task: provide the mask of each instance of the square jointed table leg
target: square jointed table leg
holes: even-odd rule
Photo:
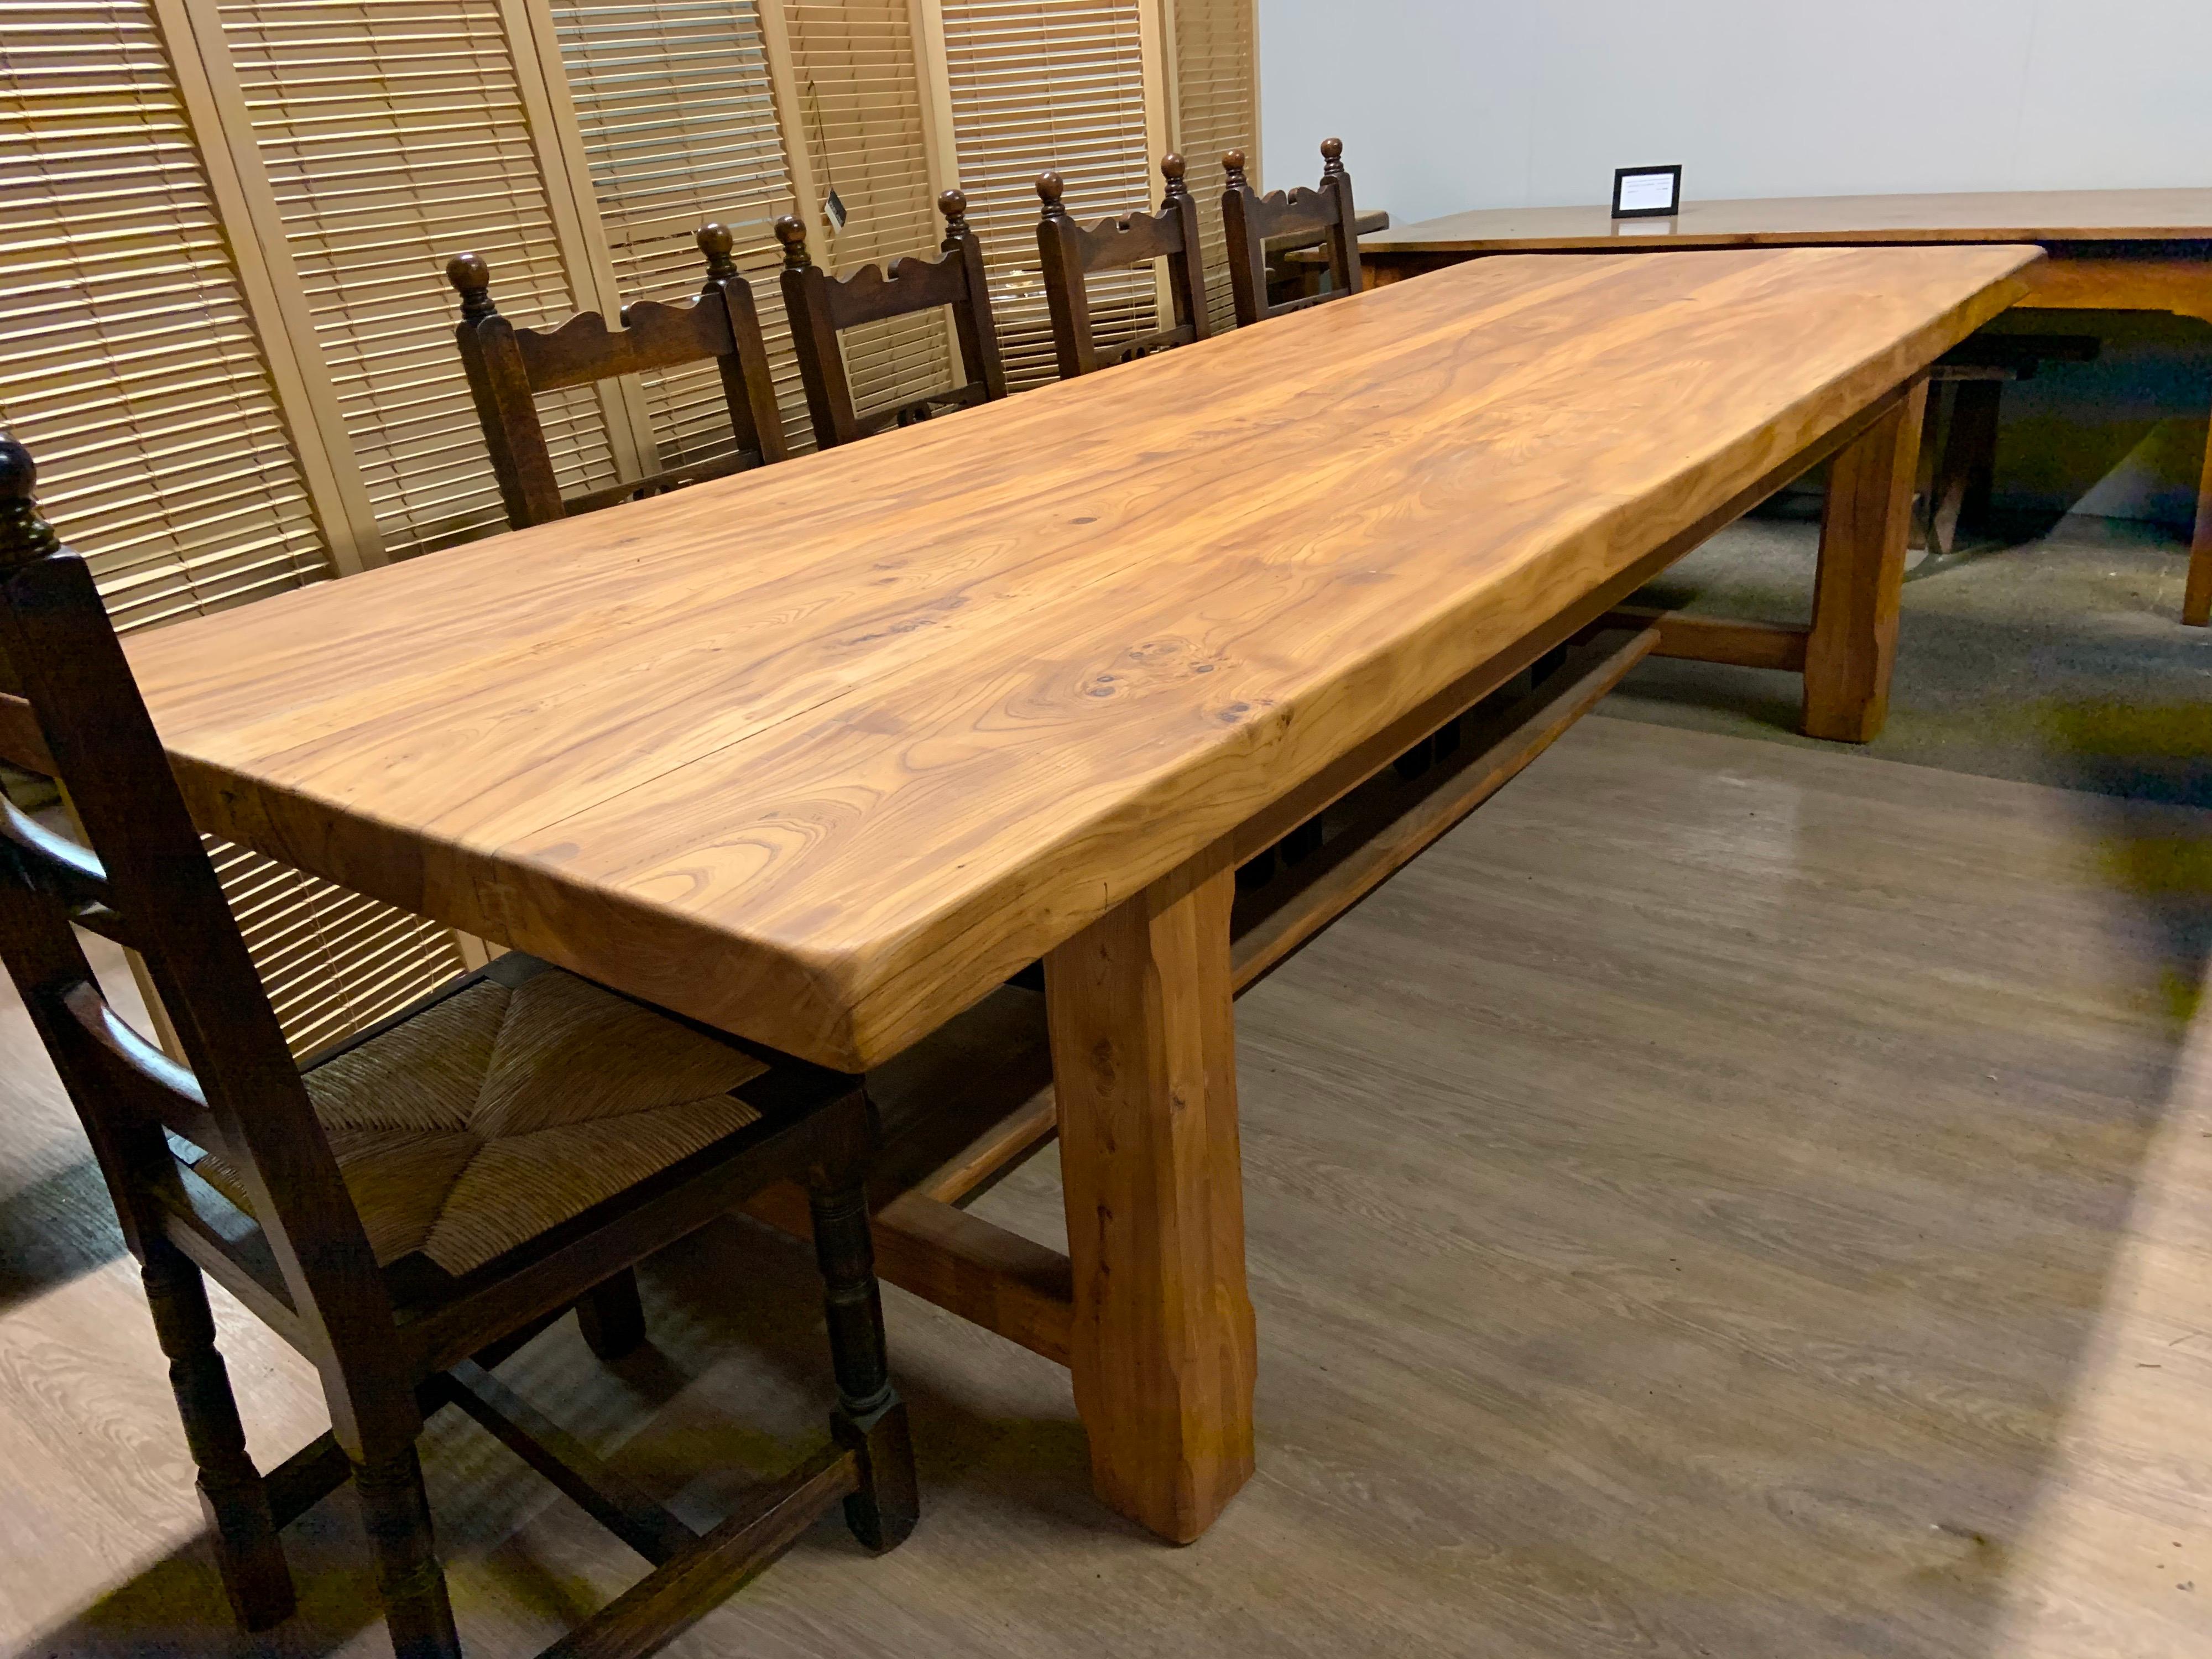
[[[1812,624],[1806,647],[1802,730],[1809,736],[1850,742],[1870,742],[1883,726],[1897,642],[1903,574],[1927,391],[1925,380],[1915,385],[1832,459],[1821,532]]]
[[[1185,868],[1152,884],[1052,953],[1045,966],[1074,1299],[1070,1358],[1075,1396],[1089,1436],[1095,1488],[1105,1502],[1168,1540],[1185,1543],[1203,1533],[1252,1473],[1255,1332],[1246,1280],[1235,1071],[1230,928],[1234,873],[1224,856],[1215,868]]]

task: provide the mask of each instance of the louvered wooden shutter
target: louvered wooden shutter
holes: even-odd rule
[[[844,229],[833,234],[819,218],[807,228],[817,260],[842,275],[866,263],[886,264],[902,254],[933,254],[943,237],[931,183],[913,15],[907,0],[782,0],[793,62],[795,105],[787,118],[804,135],[815,187],[825,198],[834,190],[848,216]],[[865,415],[942,387],[951,380],[948,335],[941,316],[895,319],[846,331],[842,339],[857,409]]]
[[[943,0],[944,34],[957,173],[988,258],[1002,353],[1010,384],[1018,389],[1055,376],[1048,313],[1037,267],[1036,176],[1048,167],[1063,175],[1067,208],[1081,222],[1158,205],[1147,141],[1140,0]],[[1102,353],[1154,328],[1158,287],[1155,271],[1146,268],[1093,276],[1089,286],[1093,325]]]
[[[1222,189],[1221,154],[1231,149],[1243,149],[1249,159],[1249,173],[1256,185],[1260,180],[1255,0],[1170,0],[1176,112],[1175,142],[1188,164],[1190,183],[1200,201],[1211,325],[1218,331],[1234,327],[1234,313],[1218,203]]]
[[[240,848],[210,840],[209,851],[292,1049],[303,1056],[350,1036],[416,1000],[464,969],[457,939],[450,929],[298,872]]]
[[[519,65],[496,0],[241,0],[218,9],[258,148],[386,548],[396,556],[418,553],[506,527],[504,515],[452,337],[455,300],[441,273],[447,256],[467,248],[489,262],[495,303],[521,323],[556,322],[582,308],[557,243],[540,150],[549,136],[533,132]],[[613,482],[617,471],[599,396],[583,388],[538,400],[564,492]]]
[[[236,604],[329,575],[330,566],[187,110],[152,7],[124,2],[11,9],[0,39],[0,422],[40,459],[42,501],[64,538],[90,561],[118,627],[131,630]],[[294,1048],[303,1054],[373,1022],[460,968],[451,932],[290,871],[236,847],[210,842],[210,849]]]
[[[701,223],[720,220],[733,231],[737,262],[750,281],[759,307],[788,436],[811,441],[777,278],[781,251],[770,231],[774,217],[793,210],[793,195],[756,0],[641,0],[638,3],[553,5],[551,14],[617,289],[623,298],[677,299],[700,288],[703,267],[693,236]],[[718,369],[706,363],[645,377],[647,407],[662,465],[702,459],[730,448],[733,440]]]
[[[118,626],[129,629],[226,606],[322,577],[330,570],[166,52],[148,5],[125,3],[11,7],[0,40],[0,422],[40,459],[44,504],[64,536],[89,558]]]

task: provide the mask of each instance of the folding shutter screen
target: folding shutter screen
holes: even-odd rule
[[[693,234],[701,224],[718,220],[733,231],[738,264],[750,283],[760,309],[788,432],[796,439],[805,428],[805,404],[776,276],[781,252],[770,230],[775,216],[793,210],[793,191],[756,0],[644,0],[639,3],[553,5],[550,11],[617,289],[623,298],[674,300],[698,289],[704,274]],[[664,465],[708,457],[733,442],[718,371],[712,364],[688,366],[646,380],[647,410]]]
[[[870,261],[884,264],[904,254],[933,255],[942,239],[927,153],[922,83],[908,0],[781,0],[793,62],[794,108],[787,113],[790,126],[805,135],[815,186],[826,200],[834,191],[848,216],[843,230],[830,234],[819,217],[808,228],[817,260],[842,274]],[[949,336],[941,317],[921,316],[867,325],[845,333],[844,349],[857,405],[864,414],[943,386],[950,380]]]
[[[329,575],[330,567],[175,75],[151,6],[125,3],[41,5],[29,18],[9,17],[0,65],[0,425],[26,442],[42,462],[42,499],[63,535],[90,560],[119,627],[132,629],[234,605]],[[289,871],[237,848],[210,842],[231,901],[295,1048],[304,1054],[380,1017],[461,965],[451,932]]]
[[[957,173],[993,271],[993,296],[1009,381],[1017,389],[1055,377],[1049,320],[1036,261],[1036,174],[1048,167],[1062,174],[1069,210],[1082,222],[1153,205],[1158,191],[1148,153],[1139,0],[943,0],[942,13]],[[1150,266],[1092,277],[1089,286],[1094,330],[1103,351],[1152,329],[1157,301],[1157,275]]]
[[[403,557],[506,527],[452,336],[455,300],[441,273],[451,253],[472,249],[489,263],[495,302],[519,323],[557,322],[588,306],[578,299],[557,242],[540,151],[550,136],[533,131],[522,78],[499,0],[242,0],[217,7],[258,150],[276,196],[287,242],[388,551]],[[599,398],[583,389],[539,400],[564,490],[612,482],[617,474]]]
[[[1220,330],[1235,324],[1218,203],[1222,189],[1219,158],[1227,149],[1242,149],[1250,158],[1255,181],[1258,179],[1258,112],[1255,0],[1170,0],[1176,143],[1188,162],[1192,187],[1200,198],[1211,325]]]
[[[145,3],[44,4],[28,16],[10,16],[0,56],[0,231],[7,248],[0,299],[0,421],[40,457],[46,508],[72,543],[89,557],[118,625],[130,629],[238,603],[325,576],[330,570],[166,52]]]

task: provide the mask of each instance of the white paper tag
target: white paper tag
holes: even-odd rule
[[[1625,212],[1670,209],[1674,205],[1675,179],[1671,173],[1653,173],[1640,174],[1630,174],[1622,178],[1620,184],[1620,210]]]

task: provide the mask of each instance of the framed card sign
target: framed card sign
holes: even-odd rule
[[[1681,167],[1678,165],[1616,169],[1612,201],[1612,216],[1616,219],[1674,216],[1679,212]]]

